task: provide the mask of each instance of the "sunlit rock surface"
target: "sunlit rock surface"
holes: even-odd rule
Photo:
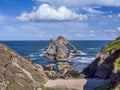
[[[36,64],[32,64],[31,61],[24,58],[20,55],[14,51],[7,47],[7,46],[0,43],[0,90],[41,90],[41,88],[43,85],[47,80],[48,79],[45,73],[43,68],[42,67],[42,66]]]
[[[68,45],[73,51],[72,53],[74,53],[74,55],[80,55],[80,52],[66,39],[62,36],[60,36],[56,39],[58,40],[54,40],[52,39],[50,40],[50,44],[48,48],[46,49],[46,53],[44,53],[44,56],[48,58],[56,59],[58,61],[66,60],[70,61],[71,60],[70,56],[70,52],[71,54],[69,47],[68,49]]]

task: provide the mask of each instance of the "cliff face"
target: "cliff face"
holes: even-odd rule
[[[47,78],[42,67],[42,66],[35,64],[33,64],[29,61],[18,54],[17,53],[6,46],[2,44],[0,44],[0,90],[21,90],[19,89],[24,90],[39,90],[43,84],[47,81]]]
[[[95,61],[88,66],[87,69],[84,70],[85,74],[86,72],[88,76],[93,77],[102,78],[104,79],[109,78],[110,80],[110,84],[109,88],[111,88],[108,90],[113,90],[113,88],[117,88],[114,90],[120,90],[120,82],[119,84],[120,80],[120,37],[117,38],[117,39],[109,43],[109,44],[102,48],[101,52],[97,55]]]
[[[95,61],[91,64],[89,66],[87,69],[87,72],[89,72],[89,75],[93,77],[103,78],[103,79],[107,78],[111,78],[110,77],[114,69],[114,62],[115,62],[118,57],[119,59],[120,53],[120,39],[117,38],[117,39],[111,42],[107,45],[104,47],[103,48],[101,51],[96,57]]]

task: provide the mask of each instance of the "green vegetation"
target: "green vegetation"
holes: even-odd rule
[[[119,83],[114,90],[120,90],[120,83]]]
[[[67,74],[72,76],[74,78],[80,78],[80,73],[78,71],[72,70],[70,71],[68,71]]]
[[[106,90],[106,89],[108,85],[104,85],[102,86],[98,87],[94,90]]]
[[[118,40],[115,40],[111,42],[102,49],[103,54],[105,52],[109,52],[113,50],[119,50],[120,48],[120,39],[116,39]]]
[[[117,59],[116,60],[114,63],[114,67],[118,70],[116,71],[120,71],[120,57]]]
[[[120,70],[120,57],[117,59],[116,60],[114,63],[115,73],[117,73],[119,76]],[[120,82],[118,83],[117,84],[117,85],[114,90],[120,90]],[[119,81],[120,81],[120,80],[119,79]]]
[[[68,89],[67,87],[63,86],[57,86],[53,87],[43,87],[42,90],[75,90],[73,89]]]

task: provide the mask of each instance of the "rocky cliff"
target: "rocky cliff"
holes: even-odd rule
[[[120,38],[118,37],[117,39],[111,42],[105,46],[104,46],[100,52],[100,53],[97,54],[95,61],[90,64],[83,72],[87,74],[89,77],[95,77],[105,79],[110,78],[111,82],[111,83],[110,87],[115,88],[115,87],[118,83],[120,80],[120,76],[119,72],[120,66]],[[104,90],[106,90],[105,88]]]
[[[109,78],[112,73],[112,72],[114,68],[114,63],[117,58],[119,58],[120,54],[120,39],[117,39],[113,41],[109,43],[109,44],[102,48],[102,49],[96,56],[96,58],[94,62],[90,64],[86,70],[87,71],[88,71],[90,76],[95,77],[102,78],[106,79],[104,78]]]
[[[35,64],[33,64],[28,60],[24,58],[17,53],[6,46],[0,43],[0,90],[42,90],[39,88],[41,88],[43,84],[47,81],[47,78],[42,67],[42,66]]]

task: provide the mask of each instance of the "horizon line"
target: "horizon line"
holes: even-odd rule
[[[112,39],[110,40],[111,39],[107,40],[106,39],[104,40],[105,39],[98,40],[100,39],[92,40],[93,39],[89,40],[90,39],[86,40],[80,40],[76,39],[72,40],[67,39],[70,41],[112,41]],[[41,40],[0,40],[0,42],[3,41],[50,41],[50,39],[48,40],[49,39],[45,39]]]

